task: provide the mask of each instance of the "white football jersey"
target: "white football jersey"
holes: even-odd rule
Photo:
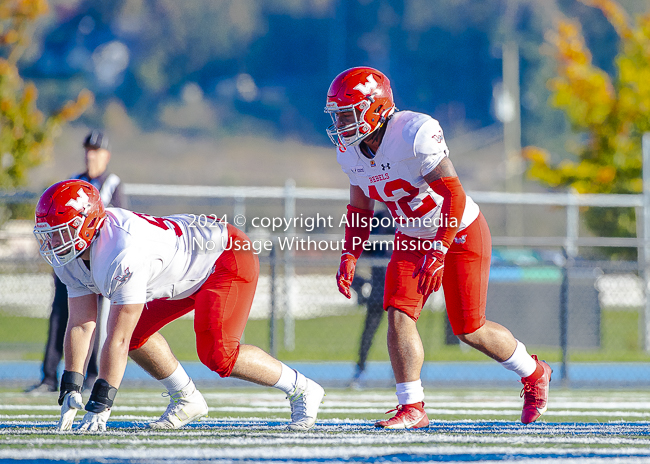
[[[228,245],[228,234],[226,224],[210,217],[205,221],[198,221],[195,215],[177,215],[159,218],[118,208],[106,208],[107,215],[99,235],[90,247],[90,271],[80,257],[63,266],[55,269],[56,274],[67,287],[69,297],[77,297],[94,293],[103,295],[114,304],[138,304],[161,298],[180,299],[192,295],[205,281],[212,272],[216,260]]]
[[[444,225],[440,216],[443,197],[434,192],[423,177],[434,169],[449,153],[439,122],[425,114],[407,111],[395,112],[389,121],[381,143],[375,157],[370,159],[363,155],[359,146],[348,147],[345,151],[338,150],[337,159],[343,170],[348,176],[351,184],[360,187],[368,197],[385,203],[394,218],[397,230],[408,236],[429,239],[435,238],[438,227]],[[478,217],[479,207],[468,195],[459,230],[464,229]]]

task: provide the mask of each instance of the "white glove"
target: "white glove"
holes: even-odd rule
[[[111,409],[107,409],[100,413],[88,412],[85,414],[77,431],[90,432],[106,432],[106,423],[111,413]]]
[[[70,430],[77,412],[79,409],[83,409],[84,405],[82,401],[82,397],[80,393],[73,391],[65,394],[61,408],[61,418],[58,425],[58,431],[68,431]]]

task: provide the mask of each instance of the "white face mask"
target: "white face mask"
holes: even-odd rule
[[[366,113],[370,107],[370,101],[363,100],[357,104],[341,107],[329,103],[324,110],[332,117],[333,123],[327,129],[327,133],[331,141],[343,151],[347,147],[355,145],[359,143],[372,133],[372,128],[364,119]]]
[[[54,267],[61,267],[78,257],[86,249],[87,243],[78,235],[84,222],[80,217],[76,217],[65,223],[57,226],[50,226],[45,223],[40,223],[35,226],[33,232],[39,243],[39,253],[48,263]]]

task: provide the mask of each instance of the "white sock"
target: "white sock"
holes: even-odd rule
[[[161,380],[160,381],[170,394],[176,393],[189,385],[192,381],[180,363],[179,364],[175,371],[168,377]]]
[[[277,388],[282,391],[287,395],[291,394],[295,390],[298,377],[298,372],[281,362],[282,368],[281,374],[279,379],[273,387]]]
[[[514,352],[510,358],[500,364],[507,369],[515,372],[521,377],[527,377],[533,374],[537,367],[537,363],[528,353],[524,344],[517,340],[517,346]]]
[[[396,394],[398,398],[398,403],[401,405],[411,404],[421,402],[424,400],[424,393],[421,381],[421,379],[417,379],[419,380],[408,382],[400,383],[396,384]]]

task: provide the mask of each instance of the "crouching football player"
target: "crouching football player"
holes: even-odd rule
[[[65,370],[61,383],[59,403],[62,407],[61,430],[69,430],[77,410],[83,408],[80,394],[84,369],[97,318],[96,294],[102,294],[111,301],[106,340],[102,348],[99,374],[85,408],[86,412],[79,429],[83,431],[104,431],[119,387],[122,380],[129,355],[151,375],[162,382],[169,391],[170,405],[160,419],[150,424],[156,428],[176,428],[208,413],[205,401],[174,356],[164,338],[157,333],[164,325],[195,309],[194,327],[199,358],[208,367],[223,377],[231,376],[266,386],[273,386],[286,393],[291,405],[290,430],[307,430],[314,426],[324,391],[321,386],[285,365],[256,346],[239,344],[250,312],[259,272],[259,263],[247,236],[235,227],[218,222],[200,227],[189,214],[160,218],[116,208],[104,208],[97,188],[82,180],[67,180],[53,185],[44,192],[37,205],[34,232],[40,244],[40,253],[68,289],[70,315],[64,342]]]

